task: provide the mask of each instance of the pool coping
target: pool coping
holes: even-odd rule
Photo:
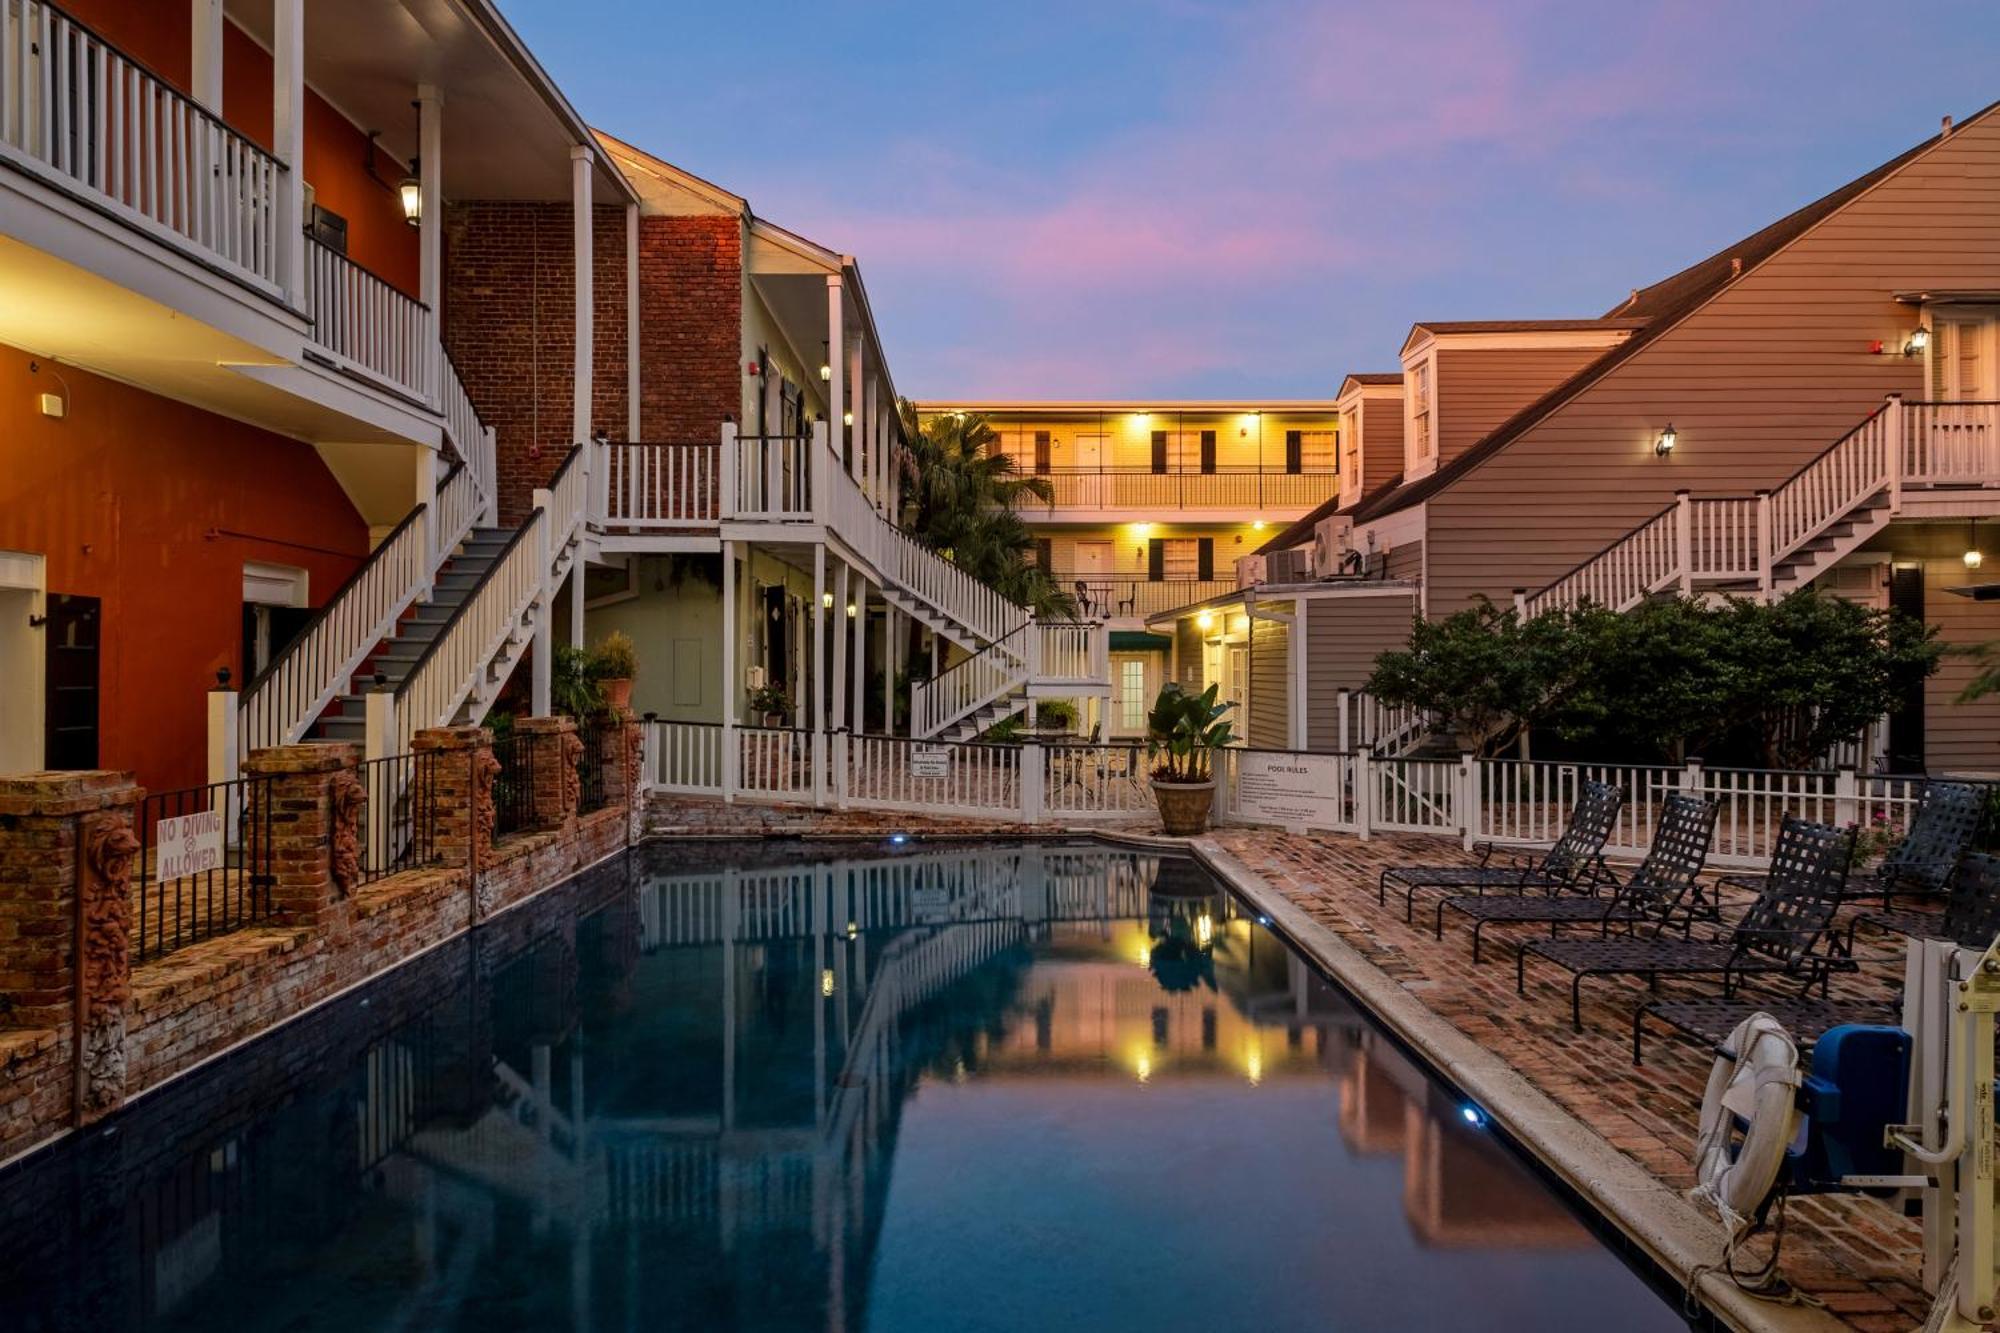
[[[1503,1059],[1471,1039],[1209,837],[1190,839],[1097,831],[1103,841],[1135,847],[1187,852],[1271,919],[1291,941],[1368,1009],[1373,1017],[1488,1114],[1511,1139],[1572,1190],[1667,1275],[1683,1285],[1694,1268],[1720,1260],[1720,1230],[1676,1189],[1660,1181],[1537,1088]],[[1778,1305],[1746,1295],[1720,1273],[1710,1272],[1700,1282],[1697,1295],[1718,1320],[1741,1333],[1832,1333],[1849,1327],[1822,1308]]]

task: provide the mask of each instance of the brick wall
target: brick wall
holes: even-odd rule
[[[445,219],[444,338],[482,420],[496,430],[502,522],[516,523],[527,513],[533,489],[547,484],[572,442],[574,291],[572,213],[567,203],[477,201],[451,205]],[[626,435],[625,228],[623,207],[596,208],[593,229],[594,309],[592,427],[617,440]]]
[[[742,225],[736,217],[643,217],[640,222],[641,438],[650,441],[679,443],[715,441],[722,422],[739,414],[742,397]]]

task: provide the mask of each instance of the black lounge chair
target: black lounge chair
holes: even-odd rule
[[[1412,920],[1415,893],[1420,889],[1471,889],[1483,895],[1487,890],[1591,890],[1609,878],[1601,854],[1622,805],[1623,794],[1610,784],[1586,781],[1562,835],[1548,851],[1538,856],[1513,854],[1506,864],[1493,864],[1494,844],[1480,843],[1478,862],[1466,866],[1395,866],[1384,870],[1378,880],[1378,905],[1385,905],[1387,888],[1393,882],[1405,892],[1405,920]]]
[[[1803,1053],[1829,1029],[1846,1024],[1897,1025],[1902,1019],[1897,1007],[1887,1003],[1858,1005],[1822,999],[1765,997],[1756,999],[1703,997],[1650,1002],[1635,1011],[1633,1022],[1633,1063],[1643,1064],[1643,1022],[1650,1017],[1711,1047],[1721,1047],[1740,1022],[1761,1011],[1779,1020]]]
[[[1517,953],[1517,992],[1525,994],[1525,964],[1530,953],[1571,972],[1572,1030],[1581,1033],[1580,986],[1589,976],[1644,975],[1653,986],[1661,975],[1721,975],[1726,998],[1732,995],[1735,982],[1746,976],[1780,974],[1822,984],[1834,966],[1851,966],[1843,952],[1837,957],[1819,950],[1824,938],[1837,950],[1841,937],[1830,932],[1852,851],[1852,832],[1786,815],[1763,891],[1727,936],[1712,941],[1660,938],[1668,923],[1664,920],[1648,923],[1651,932],[1594,939],[1574,938],[1529,941]]]
[[[1925,785],[1905,837],[1877,865],[1869,875],[1851,879],[1841,896],[1850,900],[1881,896],[1884,912],[1890,911],[1892,896],[1897,892],[1935,897],[1945,893],[1959,858],[1969,849],[1983,819],[1985,799],[1982,789],[1966,783],[1930,782]],[[1763,876],[1728,876],[1722,883],[1754,892],[1762,892]]]
[[[1916,938],[1951,940],[1968,947],[1984,949],[2000,932],[2000,857],[1982,853],[1969,853],[1961,858],[1951,878],[1944,911],[1890,911],[1862,914],[1849,923],[1847,936],[1850,954],[1857,926],[1866,924],[1888,932]]]
[[[1657,919],[1665,922],[1681,912],[1683,901],[1692,893],[1696,901],[1687,916],[1699,910],[1713,917],[1715,908],[1703,897],[1697,880],[1705,862],[1719,808],[1715,801],[1674,793],[1668,799],[1644,861],[1613,894],[1547,892],[1446,897],[1437,906],[1434,937],[1441,939],[1446,909],[1468,916],[1472,923],[1472,960],[1479,962],[1482,931],[1487,925],[1548,923],[1552,938],[1564,924],[1598,925],[1602,931],[1614,923],[1631,924]]]

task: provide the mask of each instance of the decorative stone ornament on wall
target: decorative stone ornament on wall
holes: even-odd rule
[[[361,833],[367,798],[365,786],[352,770],[346,770],[336,774],[331,784],[330,797],[332,818],[331,877],[339,894],[347,896],[361,883],[363,875]]]
[[[572,729],[562,734],[561,743],[561,774],[562,784],[561,791],[562,813],[564,819],[574,815],[579,808],[581,796],[581,778],[579,765],[584,751],[584,744]]]
[[[125,1008],[130,998],[131,868],[141,846],[125,812],[92,815],[85,823],[78,907],[81,926],[77,978],[77,1110],[79,1122],[88,1123],[116,1109],[125,1100]]]
[[[476,750],[473,775],[474,783],[474,828],[473,865],[481,870],[493,864],[493,848],[497,823],[497,811],[495,803],[495,782],[502,769],[501,763],[488,749]]]

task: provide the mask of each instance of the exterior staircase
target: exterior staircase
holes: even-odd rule
[[[2000,405],[1980,402],[1907,403],[1893,394],[1886,403],[1776,488],[1750,496],[1702,497],[1678,491],[1675,502],[1552,583],[1515,601],[1523,617],[1590,603],[1623,612],[1657,595],[1734,595],[1771,601],[1810,584],[1900,516],[1955,517],[1978,511],[1966,504],[1966,492],[1990,493],[2000,486]]]

